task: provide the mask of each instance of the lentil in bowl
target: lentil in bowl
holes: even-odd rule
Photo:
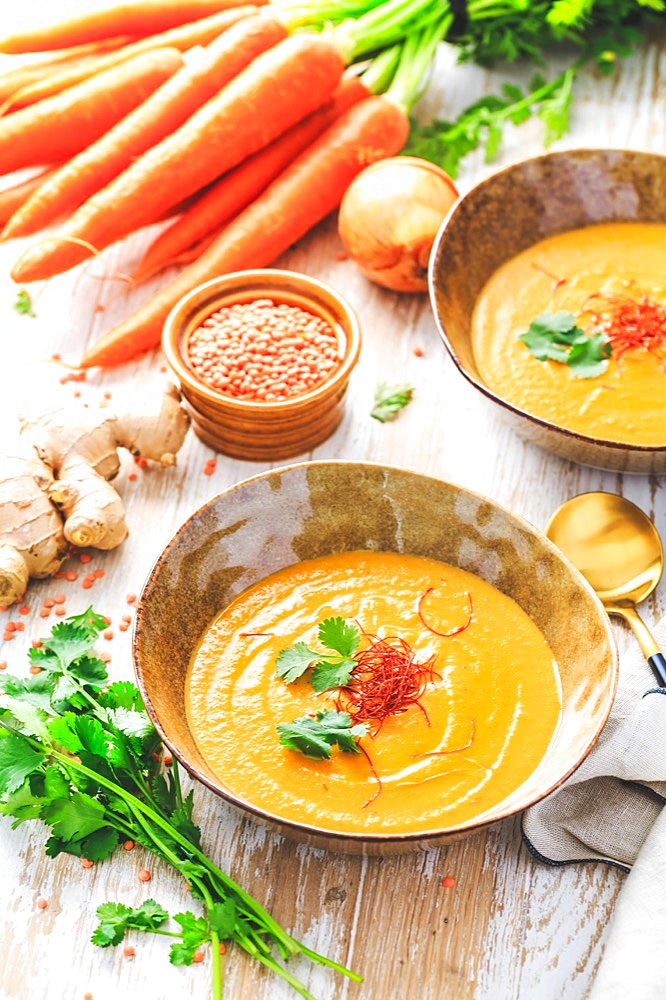
[[[166,358],[179,383],[196,435],[208,445],[230,456],[254,461],[270,461],[307,452],[331,435],[342,420],[347,383],[360,354],[361,338],[359,323],[350,305],[329,285],[301,273],[275,269],[261,269],[232,273],[203,284],[184,297],[173,309],[165,324],[162,343]],[[260,321],[273,313],[281,316],[285,331],[265,330]],[[246,326],[246,337],[237,334]],[[202,328],[212,333],[198,335]]]

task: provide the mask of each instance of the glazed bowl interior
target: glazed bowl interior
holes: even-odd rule
[[[313,845],[354,853],[398,852],[441,843],[511,815],[541,798],[571,774],[593,745],[611,708],[618,666],[608,618],[591,588],[543,534],[495,503],[452,484],[396,468],[355,462],[333,461],[296,464],[258,475],[212,498],[183,524],[157,561],[142,592],[137,610],[133,650],[138,682],[150,714],[166,744],[188,770],[226,800],[278,832]],[[529,614],[547,640],[560,668],[563,702],[562,717],[550,750],[530,778],[501,804],[469,822],[427,833],[373,834],[334,833],[276,817],[234,796],[214,774],[201,755],[187,722],[185,706],[186,678],[192,654],[208,624],[234,597],[269,574],[305,559],[354,550],[402,552],[435,558],[474,572],[514,599]]]
[[[430,262],[429,283],[431,303],[439,333],[458,370],[523,437],[563,457],[594,466],[630,472],[657,473],[666,471],[666,426],[663,445],[646,447],[602,440],[574,432],[525,412],[493,392],[480,377],[472,349],[471,334],[472,313],[479,295],[489,278],[503,263],[543,239],[565,231],[608,222],[666,222],[666,157],[653,153],[603,149],[578,149],[552,153],[522,161],[496,172],[474,187],[456,204],[441,227],[434,244]]]

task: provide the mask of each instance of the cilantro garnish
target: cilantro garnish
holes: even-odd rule
[[[306,989],[272,957],[273,946],[283,957],[301,953],[360,982],[360,978],[338,964],[305,948],[278,925],[265,909],[210,860],[200,847],[200,832],[193,820],[193,793],[183,794],[176,763],[163,772],[158,766],[160,742],[136,687],[128,682],[109,683],[106,666],[94,653],[94,642],[107,625],[105,619],[90,609],[55,626],[40,648],[30,649],[30,661],[42,671],[24,678],[0,674],[0,814],[14,817],[14,826],[31,819],[39,819],[52,831],[45,850],[51,858],[63,852],[95,861],[105,860],[122,841],[132,840],[161,858],[187,881],[193,898],[202,903],[202,914],[187,912],[174,915],[179,932],[163,930],[169,914],[151,899],[133,909],[119,902],[102,904],[97,911],[99,922],[91,941],[103,947],[120,943],[128,929],[173,936],[169,959],[175,964],[190,964],[199,945],[210,941],[212,956],[218,956],[221,939],[230,939],[306,996]],[[222,991],[220,961],[212,961],[212,999],[219,1000]],[[341,725],[337,741],[343,747],[356,735]]]
[[[364,723],[352,725],[350,714],[330,709],[317,712],[315,717],[307,716],[296,719],[291,723],[280,723],[277,727],[280,737],[280,744],[314,758],[325,759],[332,757],[332,748],[336,743],[343,752],[360,753],[356,740],[367,734],[368,726]]]
[[[379,384],[375,390],[374,405],[370,415],[382,423],[394,420],[397,416],[400,410],[409,404],[415,391],[413,386],[404,384],[399,385]]]
[[[22,315],[26,315],[35,318],[36,314],[33,307],[32,299],[27,290],[21,289],[18,293],[14,305],[15,311]]]
[[[309,667],[314,666],[311,681],[314,690],[318,692],[347,684],[356,662],[353,656],[359,646],[360,634],[359,628],[338,616],[327,618],[318,625],[318,639],[331,652],[319,652],[308,647],[305,642],[299,642],[281,651],[276,662],[276,673],[287,683],[292,683],[304,674]]]
[[[544,313],[535,318],[531,323],[528,331],[519,338],[534,357],[541,361],[551,360],[567,365],[576,378],[590,378],[598,376],[606,370],[611,352],[611,345],[603,333],[588,336],[576,323],[575,316],[568,312],[560,311],[554,314]]]

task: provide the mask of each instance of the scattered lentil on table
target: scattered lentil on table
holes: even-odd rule
[[[270,402],[283,400],[310,391],[330,376],[342,364],[336,331],[325,319],[298,306],[268,298],[245,301],[220,307],[191,333],[187,346],[188,362],[194,373],[208,386],[239,399]]]

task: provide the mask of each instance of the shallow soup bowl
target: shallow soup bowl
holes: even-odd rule
[[[551,153],[521,161],[495,172],[471,189],[453,208],[437,234],[430,260],[429,283],[431,304],[441,338],[460,374],[464,376],[493,413],[508,422],[522,437],[559,456],[586,465],[632,473],[657,474],[666,472],[666,420],[654,445],[631,444],[577,432],[534,415],[503,398],[488,385],[480,373],[472,347],[472,318],[479,295],[490,278],[507,261],[543,240],[564,232],[606,223],[666,223],[666,157],[660,154],[616,149],[577,149]]]
[[[589,585],[542,533],[494,502],[449,483],[401,469],[359,462],[334,461],[297,464],[260,474],[211,498],[184,523],[159,557],[146,582],[137,607],[133,652],[138,682],[149,713],[166,745],[187,770],[219,795],[225,804],[235,807],[275,831],[311,845],[351,853],[394,853],[436,846],[517,813],[552,791],[579,765],[593,745],[609,713],[616,685],[617,661],[608,618]],[[237,595],[270,574],[306,559],[359,550],[412,554],[437,559],[477,574],[517,602],[544,635],[558,664],[563,701],[560,721],[546,755],[527,779],[496,806],[454,826],[440,825],[425,832],[405,829],[397,833],[340,832],[275,815],[234,794],[207,764],[189,727],[186,712],[186,680],[192,655],[206,627]],[[276,745],[276,753],[292,753]]]

